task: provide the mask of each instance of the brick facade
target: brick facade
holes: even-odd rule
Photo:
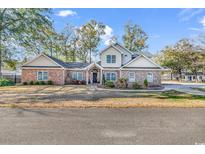
[[[116,86],[117,84],[117,82],[120,77],[120,70],[103,70],[103,74],[105,77],[106,79],[106,73],[110,73],[113,72],[117,74],[116,79],[116,81],[113,81]]]
[[[72,73],[75,72],[83,72],[83,80],[87,81],[86,80],[86,71],[84,70],[65,70],[65,71],[62,69],[23,69],[22,72],[22,82],[37,81],[37,72],[40,71],[47,71],[48,73],[48,80],[52,80],[54,84],[58,85],[71,84],[72,84]],[[160,86],[161,84],[161,79],[160,70],[122,70],[121,73],[121,78],[127,78],[127,80],[129,76],[129,72],[135,72],[135,80],[139,85],[143,85],[144,84],[144,80],[147,79],[147,73],[149,72],[153,73],[153,82],[148,84],[150,85],[148,86]],[[101,72],[105,75],[108,72],[115,72],[117,75],[116,81],[113,82],[116,84],[117,84],[117,82],[120,77],[120,70],[104,70]],[[88,75],[89,79],[92,79],[91,74],[92,76],[92,69],[88,71]],[[98,74],[97,77],[98,83],[100,80],[100,76],[101,78],[100,71],[101,70],[97,70]],[[133,83],[128,81],[128,86],[131,88]]]
[[[72,84],[72,73],[75,72],[83,72],[83,80],[86,80],[86,72],[83,70],[66,70],[65,73],[65,84]]]
[[[160,71],[158,70],[122,70],[121,75],[122,78],[127,78],[127,80],[129,76],[129,72],[135,72],[135,80],[139,85],[143,85],[144,84],[144,80],[147,79],[147,73],[153,73],[153,82],[148,84],[150,85],[148,86],[160,86],[161,84],[161,78]],[[132,86],[132,82],[129,82],[128,80],[128,86],[130,87]]]
[[[37,72],[40,71],[44,71],[48,72],[48,80],[54,81],[53,82],[54,84],[59,85],[64,85],[65,81],[64,83],[64,70],[62,69],[22,69],[22,82],[37,81]]]

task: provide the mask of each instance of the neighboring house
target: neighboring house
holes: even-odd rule
[[[83,81],[87,84],[100,83],[102,85],[103,79],[112,81],[116,84],[119,78],[128,78],[128,85],[131,86],[133,82],[137,82],[141,85],[143,85],[145,79],[147,79],[150,86],[159,86],[161,83],[161,77],[160,72],[164,69],[142,53],[134,54],[130,51],[119,44],[115,43],[107,47],[100,52],[100,62],[96,63],[69,62],[67,63],[55,58],[45,54],[41,54],[31,61],[30,61],[22,66],[22,82],[29,81],[34,81],[38,80],[41,81],[52,80],[56,84],[62,85],[67,84],[71,84],[77,80]]]
[[[205,74],[201,71],[197,72],[197,74],[194,74],[188,71],[184,72],[182,72],[182,81],[189,82],[197,82],[195,81],[200,82],[205,82]]]
[[[183,71],[181,77],[182,75],[182,79],[181,80],[185,82],[205,82],[205,73],[204,73],[201,71],[197,72],[197,75],[192,73],[188,71]],[[164,73],[162,76],[162,80],[178,80],[180,79],[180,75],[178,74],[171,74],[170,70],[169,72]]]

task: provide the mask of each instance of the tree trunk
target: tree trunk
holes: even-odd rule
[[[90,49],[90,58],[89,62],[91,63],[91,55],[92,51]]]
[[[0,77],[2,77],[2,53],[3,55],[2,50],[2,40],[3,26],[3,18],[5,13],[7,9],[8,8],[5,8],[0,15]]]
[[[0,79],[2,76],[2,68],[1,70],[2,66],[2,56],[1,43],[1,36],[0,37]],[[0,34],[1,35],[1,33]]]
[[[0,28],[0,79],[2,76],[2,30]]]
[[[198,77],[197,79],[198,75],[197,77],[197,72],[195,72],[196,82],[197,84],[198,81]]]
[[[179,74],[179,79],[181,83],[182,81],[182,73],[180,69]]]

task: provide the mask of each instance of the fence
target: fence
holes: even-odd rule
[[[16,74],[12,74],[8,73],[10,74],[2,74],[3,78],[5,78],[14,82],[15,83],[21,83],[21,75]]]

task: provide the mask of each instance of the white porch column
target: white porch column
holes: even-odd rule
[[[101,68],[100,70],[100,84],[102,84],[103,76],[103,72]]]
[[[122,74],[121,70],[121,68],[119,73],[120,75],[120,79],[122,76],[121,72]]]
[[[86,70],[86,85],[88,85],[88,70]]]

